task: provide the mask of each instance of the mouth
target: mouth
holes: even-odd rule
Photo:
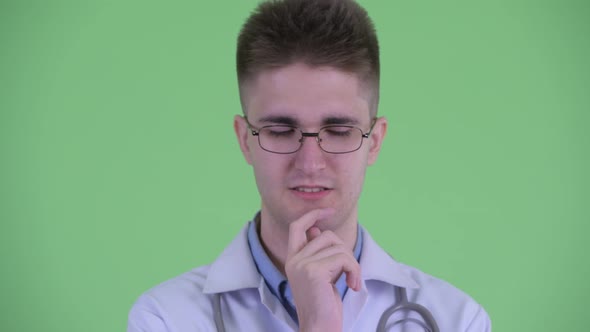
[[[297,197],[306,201],[313,200],[318,200],[322,199],[328,195],[333,189],[328,187],[318,186],[298,186],[290,188],[290,189],[293,194]]]
[[[299,192],[312,193],[317,193],[323,191],[330,190],[329,188],[323,187],[293,187],[295,188],[291,188],[291,190],[294,190]]]

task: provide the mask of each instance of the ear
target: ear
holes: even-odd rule
[[[376,121],[372,131],[369,137],[370,146],[369,150],[368,159],[368,164],[371,165],[375,163],[379,154],[381,147],[383,141],[385,137],[387,129],[387,119],[384,117],[379,117]]]
[[[249,131],[248,126],[244,118],[237,114],[234,118],[234,129],[240,148],[247,163],[251,165],[252,163],[250,152],[251,154],[250,148],[248,145]]]

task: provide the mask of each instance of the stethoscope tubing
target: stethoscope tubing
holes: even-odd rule
[[[384,311],[379,321],[376,332],[386,332],[386,325],[390,317],[397,312],[402,311],[415,311],[421,316],[424,322],[411,318],[402,319],[395,322],[391,325],[393,326],[401,323],[410,321],[423,327],[428,332],[440,332],[439,328],[433,316],[429,310],[420,304],[411,302],[408,301],[407,292],[405,288],[394,286],[395,297],[400,301]]]
[[[395,298],[399,299],[399,302],[386,309],[380,318],[376,331],[379,332],[385,332],[387,323],[390,317],[397,312],[404,310],[417,312],[422,318],[424,322],[418,320],[413,318],[408,318],[399,320],[393,323],[392,326],[405,322],[413,322],[423,327],[428,332],[440,332],[439,328],[433,316],[429,310],[422,305],[408,301],[407,292],[405,288],[394,286]],[[222,316],[221,303],[221,292],[213,295],[213,299],[214,320],[218,332],[226,332]]]

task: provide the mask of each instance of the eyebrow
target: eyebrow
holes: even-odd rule
[[[351,117],[343,116],[333,116],[325,118],[322,121],[322,125],[358,125],[359,123],[360,122],[356,119]]]
[[[280,124],[293,126],[297,126],[299,122],[294,118],[289,116],[278,116],[271,115],[260,118],[258,121],[262,123]]]
[[[289,116],[284,116],[280,115],[278,116],[272,115],[263,117],[257,121],[261,123],[266,124],[278,124],[294,126],[298,126],[299,122],[296,118]],[[322,126],[329,125],[358,125],[359,121],[354,118],[346,116],[328,116],[322,120]]]

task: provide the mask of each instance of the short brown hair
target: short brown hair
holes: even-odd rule
[[[362,81],[367,82],[372,90],[371,103],[371,115],[376,115],[379,91],[379,46],[374,26],[365,9],[352,0],[269,0],[260,4],[245,22],[238,37],[237,54],[236,58],[238,82],[240,86],[262,70],[283,67],[297,62],[301,62],[311,66],[327,66],[356,74]]]

